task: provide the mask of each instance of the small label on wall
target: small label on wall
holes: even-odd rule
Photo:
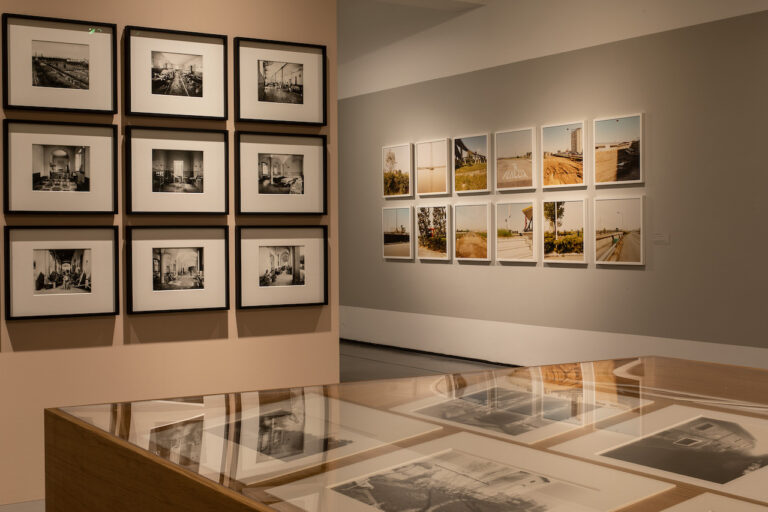
[[[670,238],[671,238],[669,233],[653,233],[652,238],[653,244],[656,245],[667,246],[671,244]]]

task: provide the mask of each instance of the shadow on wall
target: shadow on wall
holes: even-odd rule
[[[237,334],[239,338],[262,336],[272,336],[324,332],[331,331],[331,308],[314,306],[298,307],[289,307],[243,310],[236,310],[237,328]]]
[[[124,333],[125,344],[137,344],[167,342],[200,341],[222,339],[228,339],[228,311],[198,311],[200,312],[169,313],[126,316],[124,322],[125,326]]]
[[[7,322],[9,341],[13,351],[18,352],[26,351],[105,347],[113,345],[116,317],[70,318],[15,320]]]

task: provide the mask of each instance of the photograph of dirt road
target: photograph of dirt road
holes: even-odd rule
[[[417,240],[418,244],[417,255],[419,259],[438,259],[442,260],[449,259],[448,246],[447,248],[448,206],[421,206],[416,208]]]
[[[543,159],[542,170],[544,187],[580,186],[584,184],[583,163],[583,148],[585,132],[583,122],[546,126],[542,127],[542,149]]]
[[[602,264],[643,264],[642,198],[637,196],[632,198],[610,199],[595,199],[595,262]]]
[[[497,235],[496,242],[496,261],[532,261],[534,257],[534,211],[533,202],[502,203],[497,203],[496,222]]]
[[[496,165],[496,184],[497,190],[503,190],[533,187],[533,128],[495,133]]]
[[[411,236],[412,230],[411,207],[403,207],[401,208],[383,208],[382,213],[383,243],[383,258],[404,259],[412,259],[412,241]]]
[[[488,190],[488,171],[487,167],[489,151],[487,134],[455,138],[453,143],[454,159],[454,173],[455,189],[457,193],[468,192],[478,192]]]
[[[595,120],[594,124],[595,150],[594,156],[595,168],[595,184],[602,184],[636,182],[642,181],[641,166],[641,147],[642,125],[641,114],[630,116]]]
[[[543,215],[545,226],[544,237],[544,258],[545,262],[580,263],[586,262],[584,251],[584,200],[574,200],[572,201],[544,201],[543,206]]]
[[[455,205],[454,215],[455,233],[454,239],[455,253],[457,259],[472,260],[489,260],[488,243],[489,208],[487,204],[474,204],[472,205]]]
[[[448,139],[439,139],[439,140],[417,143],[415,147],[417,186],[417,193],[420,195],[428,195],[445,194],[449,191],[448,170]]]

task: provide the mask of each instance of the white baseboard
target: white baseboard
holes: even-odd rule
[[[525,366],[581,361],[608,359],[647,355],[655,355],[762,368],[768,369],[768,349],[687,340],[595,331],[579,330],[401,312],[346,306],[340,306],[340,334],[342,338],[443,354]]]

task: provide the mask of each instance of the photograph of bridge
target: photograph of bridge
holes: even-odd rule
[[[31,40],[32,58],[32,85],[36,87],[43,87],[73,89],[89,89],[89,45],[72,43],[48,41]]]
[[[583,159],[583,150],[585,130],[583,122],[565,124],[542,127],[542,140],[541,138],[543,162],[542,166],[544,187],[580,186],[584,184]]]
[[[456,205],[454,217],[455,229],[455,254],[457,259],[466,259],[485,260],[489,259],[488,244],[488,231],[489,221],[487,204],[476,204],[474,205]]]
[[[531,261],[534,257],[534,208],[532,201],[512,203],[497,203],[496,222],[497,233],[496,246],[496,259],[500,261]]]
[[[595,152],[594,156],[595,166],[595,183],[600,184],[638,182],[642,180],[641,169],[641,147],[642,125],[641,114],[630,116],[595,120],[594,127]]]
[[[395,258],[410,259],[412,249],[411,236],[412,230],[411,207],[404,207],[402,208],[384,208],[382,214],[383,244],[383,254],[384,258]]]
[[[601,198],[595,199],[595,262],[600,263],[643,264],[643,213],[641,197],[615,199]]]
[[[522,188],[533,188],[533,128],[513,131],[499,132],[495,134],[496,180],[496,186],[498,190]]]
[[[453,142],[454,160],[454,171],[455,189],[457,193],[466,192],[476,192],[488,190],[488,172],[487,167],[489,150],[487,135],[456,137]]]
[[[152,60],[152,94],[192,97],[203,97],[203,55],[198,55],[155,51],[151,51]]]
[[[545,225],[544,238],[544,258],[545,262],[580,263],[585,262],[584,243],[585,210],[584,205],[584,200],[573,200],[571,201],[544,201],[542,214]]]
[[[303,64],[266,60],[258,60],[258,101],[278,103],[299,104],[304,104],[303,85]]]

